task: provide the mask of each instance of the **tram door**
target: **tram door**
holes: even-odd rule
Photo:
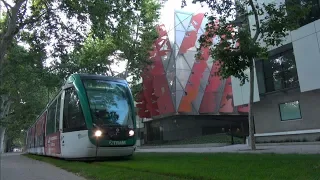
[[[45,147],[45,151],[46,155],[57,156],[59,156],[61,152],[60,141],[60,131],[61,111],[61,92],[52,102],[49,106],[48,109],[47,119],[46,126],[46,130]]]
[[[68,158],[84,156],[80,154],[86,151],[79,151],[79,149],[88,148],[90,144],[88,137],[88,133],[86,125],[84,116],[82,111],[82,107],[80,102],[79,97],[74,87],[70,87],[65,89],[63,95],[63,107],[62,122],[61,129],[62,127],[61,140],[61,147],[62,155]]]

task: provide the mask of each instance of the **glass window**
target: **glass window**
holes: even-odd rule
[[[51,134],[55,132],[55,122],[56,106],[57,102],[56,100],[49,106],[48,110],[47,121],[46,132],[47,136],[49,134]]]
[[[83,82],[86,89],[87,94],[90,106],[93,122],[97,125],[106,125],[127,126],[133,128],[133,119],[134,113],[132,107],[131,109],[132,103],[130,97],[130,93],[128,87],[123,84],[109,81],[97,80],[84,80]]]
[[[74,88],[72,87],[65,90],[64,108],[63,113],[63,132],[70,132],[74,131],[87,130],[86,125],[81,106],[80,101],[76,92]]]
[[[272,57],[268,60],[264,60],[263,63],[263,67],[265,86],[266,92],[270,92],[287,88],[295,87],[299,86],[298,78],[293,49],[292,49],[290,50],[289,50]]]
[[[61,95],[59,95],[59,97],[57,99],[57,104],[56,117],[55,122],[56,120],[55,124],[56,128],[55,127],[55,132],[58,132],[59,131],[60,119],[60,114],[61,100]]]
[[[279,105],[281,118],[282,121],[291,120],[300,119],[302,118],[301,115],[299,101],[292,101],[294,102],[290,102],[284,103]]]

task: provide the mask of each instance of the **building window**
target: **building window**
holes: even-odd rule
[[[312,5],[312,7],[308,15],[300,19],[297,19],[297,24],[298,22],[299,27],[301,27],[305,25],[315,21],[319,19],[320,17],[320,9],[319,0],[286,0],[287,9],[288,15],[293,14],[294,17],[296,13],[295,11],[299,10],[295,8],[293,9],[295,10],[291,10],[290,7],[291,4],[295,5],[300,4],[301,6],[305,6],[307,3],[311,3]]]
[[[281,121],[293,120],[300,119],[302,118],[301,114],[299,101],[292,101],[294,102],[289,102],[280,104],[279,107],[280,111]]]
[[[299,85],[298,77],[293,49],[291,49],[284,52],[278,54],[269,58],[269,60],[263,60],[263,72],[265,88],[265,92],[270,92],[293,87],[298,87]]]

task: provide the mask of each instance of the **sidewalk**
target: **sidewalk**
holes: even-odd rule
[[[220,147],[229,145],[226,143],[208,143],[206,144],[189,144],[173,145],[146,145],[138,147],[141,149],[145,149],[162,148],[193,148],[210,147]]]
[[[320,154],[320,144],[288,144],[282,145],[284,144],[274,145],[256,145],[257,149],[256,151],[252,151],[248,145],[243,144],[239,144],[237,145],[232,145],[220,147],[205,147],[175,148],[139,148],[135,151],[137,152],[146,153],[153,152],[164,153],[168,153],[172,152],[176,153],[180,152],[185,153],[240,153],[266,153],[289,154]]]
[[[86,180],[83,178],[78,176],[49,164],[42,162],[30,159],[23,156],[18,153],[7,153],[5,154],[1,154],[0,161],[1,165],[0,170],[0,179],[3,180]]]

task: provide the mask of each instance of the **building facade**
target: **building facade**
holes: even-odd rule
[[[204,16],[204,12],[196,12],[180,10],[173,10],[168,12],[165,21],[157,28],[160,35],[155,44],[155,48],[151,55],[154,64],[142,75],[143,81],[143,90],[140,94],[137,106],[139,110],[138,115],[150,119],[145,123],[147,136],[145,140],[175,140],[193,136],[208,134],[237,126],[241,121],[243,129],[247,129],[247,117],[249,97],[249,82],[241,86],[239,80],[233,77],[223,80],[215,75],[220,65],[209,57],[208,50],[204,48],[203,61],[199,61],[194,58],[198,44],[197,40],[204,33],[207,20]],[[257,60],[255,64],[254,99],[253,107],[256,142],[310,141],[320,141],[320,121],[318,117],[320,110],[320,72],[318,68],[320,64],[320,13],[319,2],[314,1],[316,5],[309,16],[300,21],[300,27],[290,33],[284,40],[281,46],[269,48],[269,60]],[[254,21],[254,17],[250,17],[249,22],[252,27]],[[280,0],[275,3],[284,3],[286,0]],[[267,0],[259,0],[260,5]],[[253,27],[250,33],[254,34]],[[245,72],[249,75],[249,69]]]
[[[205,32],[205,26],[208,20],[203,12],[198,12],[192,13],[180,10],[173,10],[172,16],[164,23],[157,27],[159,37],[154,44],[154,51],[150,52],[153,63],[141,76],[143,80],[143,89],[140,93],[137,102],[138,113],[141,118],[152,118],[146,124],[147,141],[167,141],[183,139],[188,137],[204,135],[212,133],[225,132],[227,129],[240,128],[247,131],[247,116],[248,108],[247,104],[242,104],[234,107],[231,78],[223,79],[216,75],[220,65],[209,57],[209,49],[203,49],[203,60],[199,60],[195,59],[196,49],[199,46],[198,41],[199,37]],[[170,19],[174,22],[170,24]],[[214,37],[213,41],[217,40]]]
[[[318,69],[320,66],[320,14],[319,1],[314,1],[316,5],[308,17],[300,21],[300,27],[293,31],[289,32],[289,34],[284,40],[283,45],[269,49],[269,60],[261,61],[257,60],[255,66],[257,81],[255,84],[255,102],[253,106],[255,129],[255,134],[257,142],[284,141],[320,141],[320,121],[318,113],[320,110],[320,72]],[[234,102],[235,105],[242,105],[248,103],[247,93],[242,93],[248,91],[248,84],[241,87],[237,79],[232,78]],[[254,17],[248,19],[251,26],[254,22]],[[284,0],[280,0],[276,3],[284,2]],[[250,33],[254,34],[253,28]],[[264,3],[260,0],[259,3]]]

